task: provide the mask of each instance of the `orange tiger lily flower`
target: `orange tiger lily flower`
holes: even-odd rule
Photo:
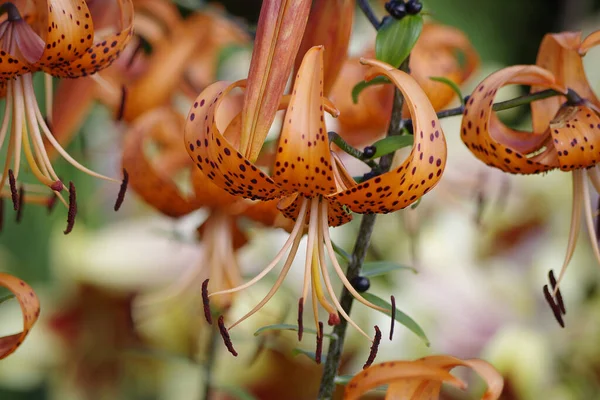
[[[37,320],[40,313],[40,305],[38,297],[30,286],[21,280],[13,276],[4,273],[0,273],[0,286],[4,287],[9,290],[14,294],[20,305],[23,316],[23,331],[16,334],[0,337],[0,359],[6,358],[15,351],[23,342]]]
[[[352,219],[351,211],[362,213],[389,213],[410,205],[436,185],[442,173],[446,158],[446,144],[438,119],[425,94],[414,79],[386,64],[375,60],[362,60],[371,67],[366,79],[381,75],[387,76],[404,94],[415,125],[415,141],[413,151],[403,164],[389,172],[360,184],[354,181],[337,158],[331,154],[324,118],[324,111],[337,116],[337,111],[323,95],[323,47],[317,46],[308,51],[298,72],[289,102],[275,156],[273,173],[269,176],[237,150],[229,138],[237,136],[229,126],[223,135],[216,122],[223,101],[229,92],[244,83],[217,82],[200,94],[189,113],[185,129],[185,145],[192,160],[215,184],[233,195],[256,200],[268,201],[279,200],[279,208],[285,216],[295,221],[290,237],[272,262],[252,280],[236,288],[210,294],[212,296],[240,291],[258,282],[278,264],[288,250],[289,254],[274,286],[259,304],[229,328],[234,327],[260,309],[278,290],[290,268],[305,230],[308,234],[304,280],[299,309],[300,314],[311,290],[314,319],[318,326],[318,304],[329,313],[329,324],[336,324],[340,318],[337,312],[365,336],[369,338],[341,307],[332,287],[326,261],[326,253],[341,281],[357,300],[374,309],[383,310],[362,297],[350,284],[336,258],[329,234],[329,227],[342,225]]]
[[[446,383],[463,390],[467,389],[467,383],[448,372],[457,367],[467,367],[472,369],[486,381],[487,389],[481,400],[495,400],[500,397],[504,384],[503,378],[491,364],[479,359],[462,360],[455,357],[444,355],[424,357],[413,361],[390,361],[374,365],[356,375],[346,386],[344,400],[355,400],[368,391],[387,384],[386,400],[404,399],[421,400],[435,400],[440,398],[442,384]]]
[[[85,1],[39,0],[26,8],[24,2],[3,2],[0,8],[5,14],[0,23],[0,87],[5,89],[6,97],[2,125],[0,129],[0,146],[8,141],[8,148],[0,184],[0,195],[13,197],[21,166],[21,158],[23,153],[32,172],[39,182],[48,187],[64,202],[60,193],[65,188],[51,165],[43,140],[47,140],[66,161],[89,175],[111,181],[120,182],[87,169],[68,154],[54,137],[38,106],[31,75],[38,70],[59,78],[76,78],[93,74],[111,64],[119,55],[132,36],[133,10],[131,0],[118,0],[120,12],[120,29],[115,33],[107,33],[100,38],[96,37],[91,13]],[[5,186],[10,174],[11,192],[7,191]],[[70,194],[74,197],[74,191],[69,190]]]
[[[600,42],[600,30],[582,40],[580,33],[566,33],[546,35],[539,50],[537,66],[516,66],[503,69],[489,76],[476,88],[467,105],[463,116],[461,138],[475,156],[489,165],[510,173],[533,174],[559,168],[563,171],[571,171],[573,176],[573,199],[571,223],[566,255],[557,282],[551,276],[551,283],[555,295],[573,254],[581,225],[582,210],[585,217],[588,232],[596,260],[600,265],[600,253],[593,219],[594,214],[588,193],[586,174],[596,190],[600,194],[600,172],[597,165],[600,160],[600,103],[590,87],[584,72],[581,57],[594,45]],[[492,110],[493,99],[498,89],[507,84],[529,84],[534,92],[544,89],[551,89],[567,94],[567,88],[575,90],[582,100],[575,104],[566,103],[562,95],[531,103],[533,133],[517,131],[503,125]],[[563,325],[564,306],[560,300],[559,308],[552,307],[558,322]]]
[[[431,80],[430,77],[443,77],[460,85],[470,78],[479,65],[479,57],[466,35],[454,27],[429,22],[424,25],[422,32],[411,53],[409,64],[411,76],[416,80],[425,92],[436,111],[443,109],[455,98],[456,94],[448,85]],[[353,103],[351,94],[354,84],[360,82],[364,73],[364,66],[360,65],[359,58],[350,58],[343,67],[331,93],[331,98],[341,111],[338,121],[340,127],[338,133],[350,144],[356,146],[368,144],[383,134],[389,122],[393,99],[393,88],[389,85],[379,85],[366,88],[359,96],[357,104]],[[408,111],[405,107],[404,116],[408,116]],[[459,55],[463,56],[464,60],[462,63]]]

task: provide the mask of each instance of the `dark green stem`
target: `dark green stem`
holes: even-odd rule
[[[216,355],[218,346],[219,332],[214,326],[211,330],[209,341],[208,340],[206,351],[206,358],[203,365],[203,379],[204,383],[203,400],[209,400],[212,394],[213,374],[214,366],[216,362]]]
[[[347,328],[347,321],[343,319],[333,330],[333,334],[339,338],[330,342],[318,396],[320,400],[332,399],[335,389],[334,379],[338,372]],[[351,259],[346,272],[346,276],[350,281],[359,275],[370,244],[371,237],[376,221],[376,214],[369,214],[362,217]],[[387,136],[393,136],[402,134],[404,123],[402,112],[404,99],[400,91],[396,89],[394,95],[394,100],[390,124],[388,128]],[[343,309],[350,315],[354,297],[344,286],[340,299],[340,303]],[[381,157],[380,162],[376,169],[384,173],[389,170],[393,160],[394,152]],[[399,68],[404,71],[408,71],[408,58]]]
[[[377,18],[373,10],[370,5],[368,0],[358,0],[358,5],[361,10],[366,17],[376,30],[378,30],[381,24],[380,20]]]
[[[344,140],[340,135],[335,132],[328,132],[330,142],[334,143],[342,150],[351,156],[365,163],[372,169],[378,169],[378,164],[374,161],[368,159],[363,152],[353,147]]]

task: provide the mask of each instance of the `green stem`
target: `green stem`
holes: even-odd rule
[[[211,396],[212,392],[213,375],[214,365],[216,362],[216,355],[218,346],[219,332],[214,326],[211,331],[209,340],[207,344],[206,354],[206,358],[202,367],[204,386],[203,396],[202,399],[205,400],[209,400]]]
[[[363,152],[353,147],[344,140],[340,135],[335,132],[328,132],[330,142],[332,142],[338,146],[342,150],[351,156],[367,164],[370,168],[374,169],[378,169],[378,164],[374,161],[369,159],[365,156]]]
[[[331,341],[329,347],[319,390],[318,399],[324,400],[332,399],[335,389],[335,377],[338,372],[347,329],[347,321],[344,319],[333,329],[333,333],[339,340]],[[370,244],[370,240],[376,221],[376,214],[363,215],[350,262],[347,269],[346,276],[350,281],[359,275]],[[401,135],[405,122],[402,118],[402,111],[404,103],[404,98],[399,90],[395,89],[393,106],[390,124],[388,128],[387,136]],[[340,299],[340,304],[345,311],[350,314],[354,298],[352,294],[344,286]],[[376,169],[385,174],[390,168],[393,160],[394,152],[381,157],[380,162]],[[408,71],[408,57],[399,68],[404,71]]]

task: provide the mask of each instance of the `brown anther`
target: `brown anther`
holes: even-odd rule
[[[22,185],[19,189],[18,194],[18,202],[19,200],[18,208],[16,214],[16,222],[18,223],[20,222],[22,218],[22,214],[24,203],[25,195],[25,191],[23,186]]]
[[[302,296],[299,300],[298,305],[298,314],[297,318],[298,328],[298,341],[301,341],[303,336],[303,311],[304,299]]]
[[[11,196],[13,204],[13,207],[14,211],[18,211],[19,204],[19,200],[18,191],[16,185],[16,180],[13,173],[12,169],[9,169],[8,172],[10,191],[11,189]]]
[[[223,339],[224,343],[228,350],[231,354],[237,357],[238,354],[236,350],[234,349],[229,333],[224,324],[224,319],[223,315],[221,315],[218,320],[218,325],[220,333]]]
[[[128,182],[129,178],[128,173],[125,168],[124,170],[123,168],[123,178],[117,198],[114,207],[114,211],[118,211],[123,203],[128,186]]]
[[[69,205],[67,221],[67,226],[64,232],[65,235],[70,233],[74,227],[77,210],[76,190],[73,182],[69,182]]]
[[[323,340],[323,323],[319,322],[318,326],[318,330],[317,334],[316,343],[315,360],[317,364],[321,363],[322,354]]]
[[[566,327],[565,326],[564,321],[562,317],[561,311],[559,307],[555,302],[548,288],[548,285],[544,285],[543,289],[544,295],[546,300],[550,306],[557,321],[562,328]]]
[[[64,184],[59,180],[58,180],[54,182],[50,187],[53,191],[60,192],[64,189]]]
[[[370,353],[366,362],[363,366],[363,370],[371,366],[375,359],[378,351],[378,349],[381,339],[382,334],[378,326],[374,326],[375,330],[376,331],[370,351]]]
[[[48,198],[47,207],[48,213],[51,213],[56,205],[58,201],[58,196],[56,195],[52,195],[52,196]]]
[[[119,105],[119,108],[116,115],[116,120],[119,121],[123,120],[124,116],[127,97],[127,88],[123,85],[121,88],[121,101]]]
[[[553,291],[556,290],[555,300],[562,314],[565,315],[566,313],[566,309],[563,300],[562,295],[559,288],[557,290],[557,282],[552,269],[549,272],[549,279]]]
[[[396,313],[396,307],[395,298],[392,294],[391,297],[391,324],[389,336],[389,338],[390,342],[393,338],[394,329],[395,325]]]
[[[209,279],[206,279],[202,284],[202,289],[201,289],[203,304],[205,318],[207,322],[211,325],[212,325],[212,317],[210,307],[208,292],[208,287]]]
[[[328,325],[331,326],[339,325],[341,321],[339,315],[336,313],[331,313],[330,315],[329,313]]]

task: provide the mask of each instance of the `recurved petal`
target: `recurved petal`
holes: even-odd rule
[[[600,44],[600,30],[593,32],[586,37],[581,43],[580,47],[579,48],[579,54],[583,56],[593,47],[594,47],[599,44]]]
[[[600,162],[600,119],[596,112],[588,107],[582,105],[578,106],[574,106],[564,105],[559,111],[555,118],[550,123],[550,128],[553,145],[556,151],[561,170],[566,171],[591,167]]]
[[[351,381],[347,384],[344,396],[344,400],[351,400],[360,399],[361,395],[381,385],[390,384],[386,395],[386,399],[421,399],[422,397],[413,397],[419,388],[431,382],[447,383],[460,388],[465,388],[466,384],[451,374],[444,368],[433,365],[426,364],[420,360],[414,361],[396,361],[386,362],[374,365],[362,371],[353,377]]]
[[[47,17],[46,29],[41,33],[45,43],[44,52],[36,65],[45,70],[74,61],[80,58],[93,43],[94,31],[94,25],[90,11],[85,0],[34,0],[39,14]]]
[[[587,79],[580,53],[582,44],[581,39],[581,32],[564,32],[556,34],[547,34],[543,39],[538,51],[536,64],[554,74],[557,83],[572,89],[584,98],[600,107],[600,102],[594,93]],[[563,97],[553,97],[532,103],[533,126],[536,131],[544,129],[553,118],[564,101]],[[590,40],[585,43],[584,49],[593,44],[595,40],[592,35]],[[532,91],[539,91],[538,87],[532,87]]]
[[[188,115],[185,126],[185,146],[192,160],[200,170],[206,174],[217,186],[236,196],[240,196],[251,199],[269,200],[281,197],[285,193],[271,178],[241,154],[223,135],[217,123],[216,114],[225,96],[233,89],[243,85],[244,81],[240,81],[233,83],[220,81],[209,86],[198,96]]]
[[[78,57],[58,65],[52,64],[43,64],[42,69],[46,72],[57,77],[70,78],[75,78],[92,74],[97,72],[111,65],[117,58],[125,47],[129,42],[133,34],[133,22],[134,12],[132,0],[119,0],[119,7],[121,14],[120,18],[121,24],[120,31],[101,38],[96,38],[96,43],[92,45],[90,42],[83,53],[77,52]],[[86,40],[91,35],[87,34]]]
[[[30,286],[21,280],[13,276],[4,273],[0,273],[0,285],[8,289],[14,294],[20,305],[23,316],[23,331],[19,333],[0,338],[0,359],[5,358],[14,352],[23,342],[37,320],[40,312],[40,305],[38,297]]]
[[[500,88],[509,84],[518,84],[529,85],[545,89],[552,89],[565,93],[565,89],[556,82],[554,76],[549,72],[537,66],[512,66],[493,73],[477,86],[471,95],[464,111],[461,128],[461,138],[474,155],[487,164],[511,173],[529,174],[543,172],[557,167],[558,163],[553,161],[553,150],[550,148],[534,157],[527,157],[533,152],[540,149],[549,138],[548,125],[535,129],[535,123],[533,132],[518,131],[505,126],[498,118],[492,108],[495,95]]]
[[[445,166],[447,149],[445,139],[438,118],[425,93],[414,79],[402,71],[398,70],[387,64],[376,60],[363,60],[364,63],[372,67],[366,77],[367,81],[379,75],[385,75],[397,86],[404,96],[406,104],[413,120],[414,141],[413,148],[410,154],[400,167],[394,169],[389,172],[333,196],[332,199],[348,206],[352,211],[360,213],[389,213],[408,206],[433,188],[438,182]]]
[[[317,46],[310,49],[306,54],[297,75],[279,139],[278,148],[276,153],[273,180],[290,192],[300,191],[304,197],[312,197],[318,194],[326,195],[336,191],[328,137],[324,119],[323,80],[323,46]]]
[[[321,45],[325,47],[324,62],[324,82],[323,95],[327,97],[347,57],[348,48],[353,22],[355,7],[355,0],[317,0],[313,2],[307,25],[295,62],[295,71],[299,70],[304,55],[311,47]]]
[[[251,161],[256,160],[273,121],[292,68],[306,25],[311,4],[311,0],[265,0],[262,4],[248,79],[248,84],[242,117],[242,130],[240,152]]]
[[[177,115],[162,110],[149,113],[138,119],[126,135],[123,147],[122,167],[129,173],[129,185],[145,202],[160,212],[168,216],[175,217],[183,216],[200,207],[195,201],[184,196],[172,178],[175,172],[169,167],[166,171],[162,165],[156,165],[148,159],[146,149],[147,145],[151,138],[152,133],[165,118],[177,118]],[[179,158],[191,166],[183,149],[179,147],[181,151]]]

